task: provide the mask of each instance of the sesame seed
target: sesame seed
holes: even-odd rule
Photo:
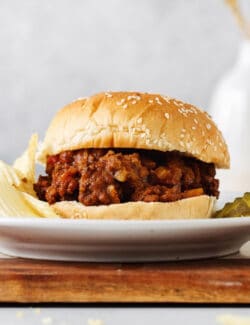
[[[170,97],[166,96],[162,96],[160,97],[164,100],[165,100],[168,104],[171,99]]]
[[[111,94],[107,92],[105,92],[106,97],[112,97],[112,94]]]
[[[142,118],[138,118],[137,121],[138,124],[141,124],[142,122]]]
[[[194,121],[197,125],[198,124],[198,120],[195,118],[194,117]]]
[[[184,143],[185,142],[181,141],[178,143],[183,147],[184,147]]]
[[[162,103],[159,98],[160,97],[155,97],[155,99],[157,103],[157,104],[162,105]]]
[[[121,98],[121,100],[116,102],[116,103],[118,106],[122,105],[125,101],[124,97],[122,100]]]
[[[219,146],[222,147],[222,142],[221,143],[220,141]]]
[[[207,123],[206,126],[208,130],[211,129],[211,124]]]
[[[125,110],[128,106],[128,104],[125,104],[122,106]]]
[[[130,102],[133,104],[133,105],[137,103],[137,102],[138,101],[134,100]]]
[[[182,134],[181,133],[180,138],[184,138],[185,136],[186,135]]]
[[[186,128],[185,130],[183,127],[181,131],[184,133],[186,132]]]
[[[179,114],[180,112],[183,116],[188,117],[187,113],[189,112],[183,108],[178,108]]]
[[[150,99],[147,101],[151,104],[154,102],[152,101],[154,100]]]
[[[169,117],[169,113],[166,112],[164,115],[166,119],[169,119],[170,115]]]
[[[197,128],[194,126],[192,126],[192,130],[195,130]]]
[[[190,111],[195,114],[197,115],[198,113],[196,108],[192,106],[191,105]]]

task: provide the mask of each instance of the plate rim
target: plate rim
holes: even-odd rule
[[[102,219],[75,219],[55,218],[33,217],[0,217],[0,226],[17,227],[21,227],[25,226],[29,228],[38,226],[42,228],[47,228],[50,226],[58,226],[64,229],[65,225],[71,225],[72,227],[79,226],[98,226],[98,228],[101,226],[105,227],[109,226],[113,226],[118,228],[127,226],[130,227],[134,225],[142,225],[146,227],[155,226],[155,227],[164,226],[170,226],[174,228],[179,226],[181,227],[185,224],[186,228],[200,227],[205,226],[210,227],[214,227],[218,226],[222,227],[233,226],[250,226],[250,216],[225,218],[192,219],[182,219],[150,220],[138,220],[134,219],[126,220]]]

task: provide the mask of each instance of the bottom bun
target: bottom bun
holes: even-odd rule
[[[132,202],[117,204],[94,206],[87,206],[75,201],[64,201],[56,203],[52,206],[56,213],[64,218],[79,219],[93,219],[140,220],[152,220],[175,219],[198,219],[211,217],[215,201],[216,201],[215,197],[212,197],[205,195],[189,198],[167,203],[159,202]]]

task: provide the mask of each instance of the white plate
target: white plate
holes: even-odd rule
[[[134,221],[88,220],[45,219],[29,218],[24,219],[18,218],[6,218],[0,218],[0,252],[8,255],[28,258],[71,261],[112,262],[132,262],[178,260],[203,258],[228,255],[237,252],[244,243],[250,239],[250,217],[237,218],[198,220]]]

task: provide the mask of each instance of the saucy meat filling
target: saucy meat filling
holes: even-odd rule
[[[60,201],[71,200],[75,200],[80,202],[87,206],[138,201],[151,202],[169,202],[178,200],[184,198],[207,194],[218,198],[219,194],[218,190],[219,182],[215,177],[215,168],[214,164],[205,163],[194,158],[184,156],[177,152],[166,152],[143,150],[121,149],[81,149],[83,150],[65,151],[56,155],[47,156],[46,172],[47,176],[40,176],[36,184],[34,184],[34,189],[39,199],[46,201],[51,204]]]

